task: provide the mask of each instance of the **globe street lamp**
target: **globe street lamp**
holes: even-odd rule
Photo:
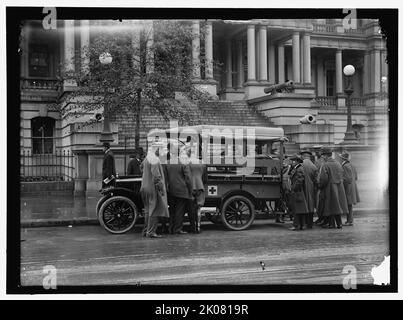
[[[355,70],[354,66],[350,65],[346,65],[343,70],[343,72],[346,77],[347,81],[347,85],[344,91],[347,96],[346,104],[347,110],[347,127],[344,138],[343,143],[344,144],[352,144],[357,143],[356,137],[352,127],[351,105],[351,96],[354,91],[353,89],[352,82],[352,76],[354,75],[355,71]]]
[[[114,141],[112,133],[110,129],[110,124],[109,113],[107,109],[107,105],[104,108],[104,115],[103,130],[101,134],[100,142],[103,143],[107,142],[110,143]],[[101,54],[100,53],[99,60],[102,65],[108,65],[113,61],[112,57],[109,52],[105,52]]]

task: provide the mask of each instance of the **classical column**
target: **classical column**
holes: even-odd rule
[[[274,84],[275,82],[275,49],[274,45],[270,44],[269,43],[268,50],[268,62],[269,66],[268,71],[268,79],[269,83]]]
[[[364,55],[364,59],[363,78],[363,93],[364,95],[370,93],[371,83],[370,78],[371,80],[371,71],[370,56],[370,52],[368,51],[366,51]]]
[[[153,46],[154,42],[154,34],[153,21],[151,20],[146,22],[146,71],[148,73],[152,73],[154,70],[154,54],[152,46]]]
[[[292,50],[293,78],[292,80],[296,83],[300,83],[300,37],[299,32],[294,32],[292,36]]]
[[[335,63],[336,83],[336,94],[342,94],[343,92],[343,79],[342,56],[342,52],[341,50],[337,50],[336,52],[335,59]]]
[[[285,61],[284,48],[284,44],[278,44],[278,49],[277,47],[278,53],[278,83],[282,83],[285,82]]]
[[[247,48],[248,58],[247,56],[248,64],[248,82],[255,82],[256,80],[255,59],[255,26],[253,25],[248,25],[247,34]]]
[[[89,20],[81,20],[80,23],[80,43],[81,51],[80,49],[81,61],[81,70],[84,74],[89,72],[89,66],[90,60],[89,53],[90,29]]]
[[[316,63],[317,69],[317,81],[316,79],[317,85],[317,95],[320,96],[325,96],[325,80],[323,64],[323,58],[319,55],[318,54]]]
[[[193,21],[192,28],[193,37],[192,42],[192,51],[193,71],[193,78],[198,79],[200,79],[200,25],[199,21],[195,20],[197,21]]]
[[[259,29],[259,52],[260,50],[259,57],[259,71],[260,69],[259,76],[259,80],[262,81],[267,81],[267,27],[263,25],[261,25]]]
[[[233,87],[232,80],[232,50],[231,45],[232,43],[230,39],[227,39],[226,42],[226,88],[229,89]]]
[[[21,67],[21,75],[24,77],[28,77],[29,75],[29,41],[31,30],[30,24],[26,24],[21,31],[24,35],[22,38],[22,46]]]
[[[237,66],[238,74],[237,81],[238,79],[237,88],[241,88],[243,87],[244,79],[243,57],[243,49],[242,40],[238,40],[237,43]]]
[[[64,20],[64,65],[65,71],[67,74],[76,72],[75,71],[75,61],[74,57],[75,53],[75,48],[74,25],[74,20]]]
[[[205,56],[206,60],[205,71],[205,75],[206,79],[213,79],[213,33],[212,22],[207,20],[206,25],[205,48]]]
[[[303,74],[304,76],[304,38],[302,34],[300,34],[300,57],[299,61],[300,65],[300,82],[303,83],[304,83]]]
[[[304,74],[303,72],[304,79],[303,79],[305,84],[306,83],[310,84],[311,82],[311,51],[310,38],[310,34],[305,33],[303,37],[304,49],[303,48],[304,53],[303,56]]]
[[[373,50],[372,54],[373,56],[373,65],[372,63],[373,71],[373,92],[375,93],[379,93],[380,91],[381,68],[380,67],[380,50]]]

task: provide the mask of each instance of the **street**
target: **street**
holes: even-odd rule
[[[372,284],[371,269],[380,264],[389,253],[389,214],[372,211],[355,216],[355,226],[329,230],[316,227],[312,230],[290,231],[291,223],[288,219],[286,224],[277,224],[272,220],[256,220],[249,229],[241,232],[227,231],[224,227],[207,222],[202,223],[202,234],[166,235],[161,239],[150,239],[141,237],[141,224],[124,235],[114,235],[107,232],[99,226],[69,226],[26,228],[21,229],[21,282],[23,286],[37,285],[42,286],[45,266],[54,266],[57,271],[57,285],[184,285],[207,284],[211,285],[224,284],[229,285],[262,284],[327,284],[342,285],[345,274],[342,273],[345,266],[354,266],[357,271],[357,284]]]

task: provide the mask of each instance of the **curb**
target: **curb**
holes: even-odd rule
[[[27,220],[21,221],[20,227],[23,228],[48,227],[59,226],[77,226],[94,225],[98,225],[100,224],[97,218],[75,218],[73,219],[39,219]],[[381,214],[389,214],[389,209],[382,208],[376,209],[370,208],[363,208],[354,210],[354,214],[367,214],[375,212]],[[208,221],[208,219],[203,219],[202,217],[202,221]]]
[[[21,221],[20,227],[23,228],[46,227],[61,226],[71,226],[94,225],[99,225],[99,223],[98,219],[94,218],[79,218],[75,219],[43,219],[29,220]]]

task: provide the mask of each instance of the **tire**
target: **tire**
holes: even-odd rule
[[[98,218],[99,220],[99,212],[102,205],[106,199],[110,197],[109,194],[108,196],[104,196],[98,200],[100,201],[97,202],[96,209],[96,215]]]
[[[133,201],[126,197],[122,196],[113,196],[104,201],[99,211],[98,219],[100,223],[105,229],[111,233],[116,234],[121,234],[126,232],[131,229],[134,225],[136,221],[138,214],[138,210],[136,206]],[[112,223],[116,221],[116,223]]]
[[[251,200],[244,196],[240,195],[236,195],[226,199],[222,207],[221,213],[222,221],[227,228],[231,230],[239,231],[247,229],[252,223],[255,217],[255,210],[254,205]]]

